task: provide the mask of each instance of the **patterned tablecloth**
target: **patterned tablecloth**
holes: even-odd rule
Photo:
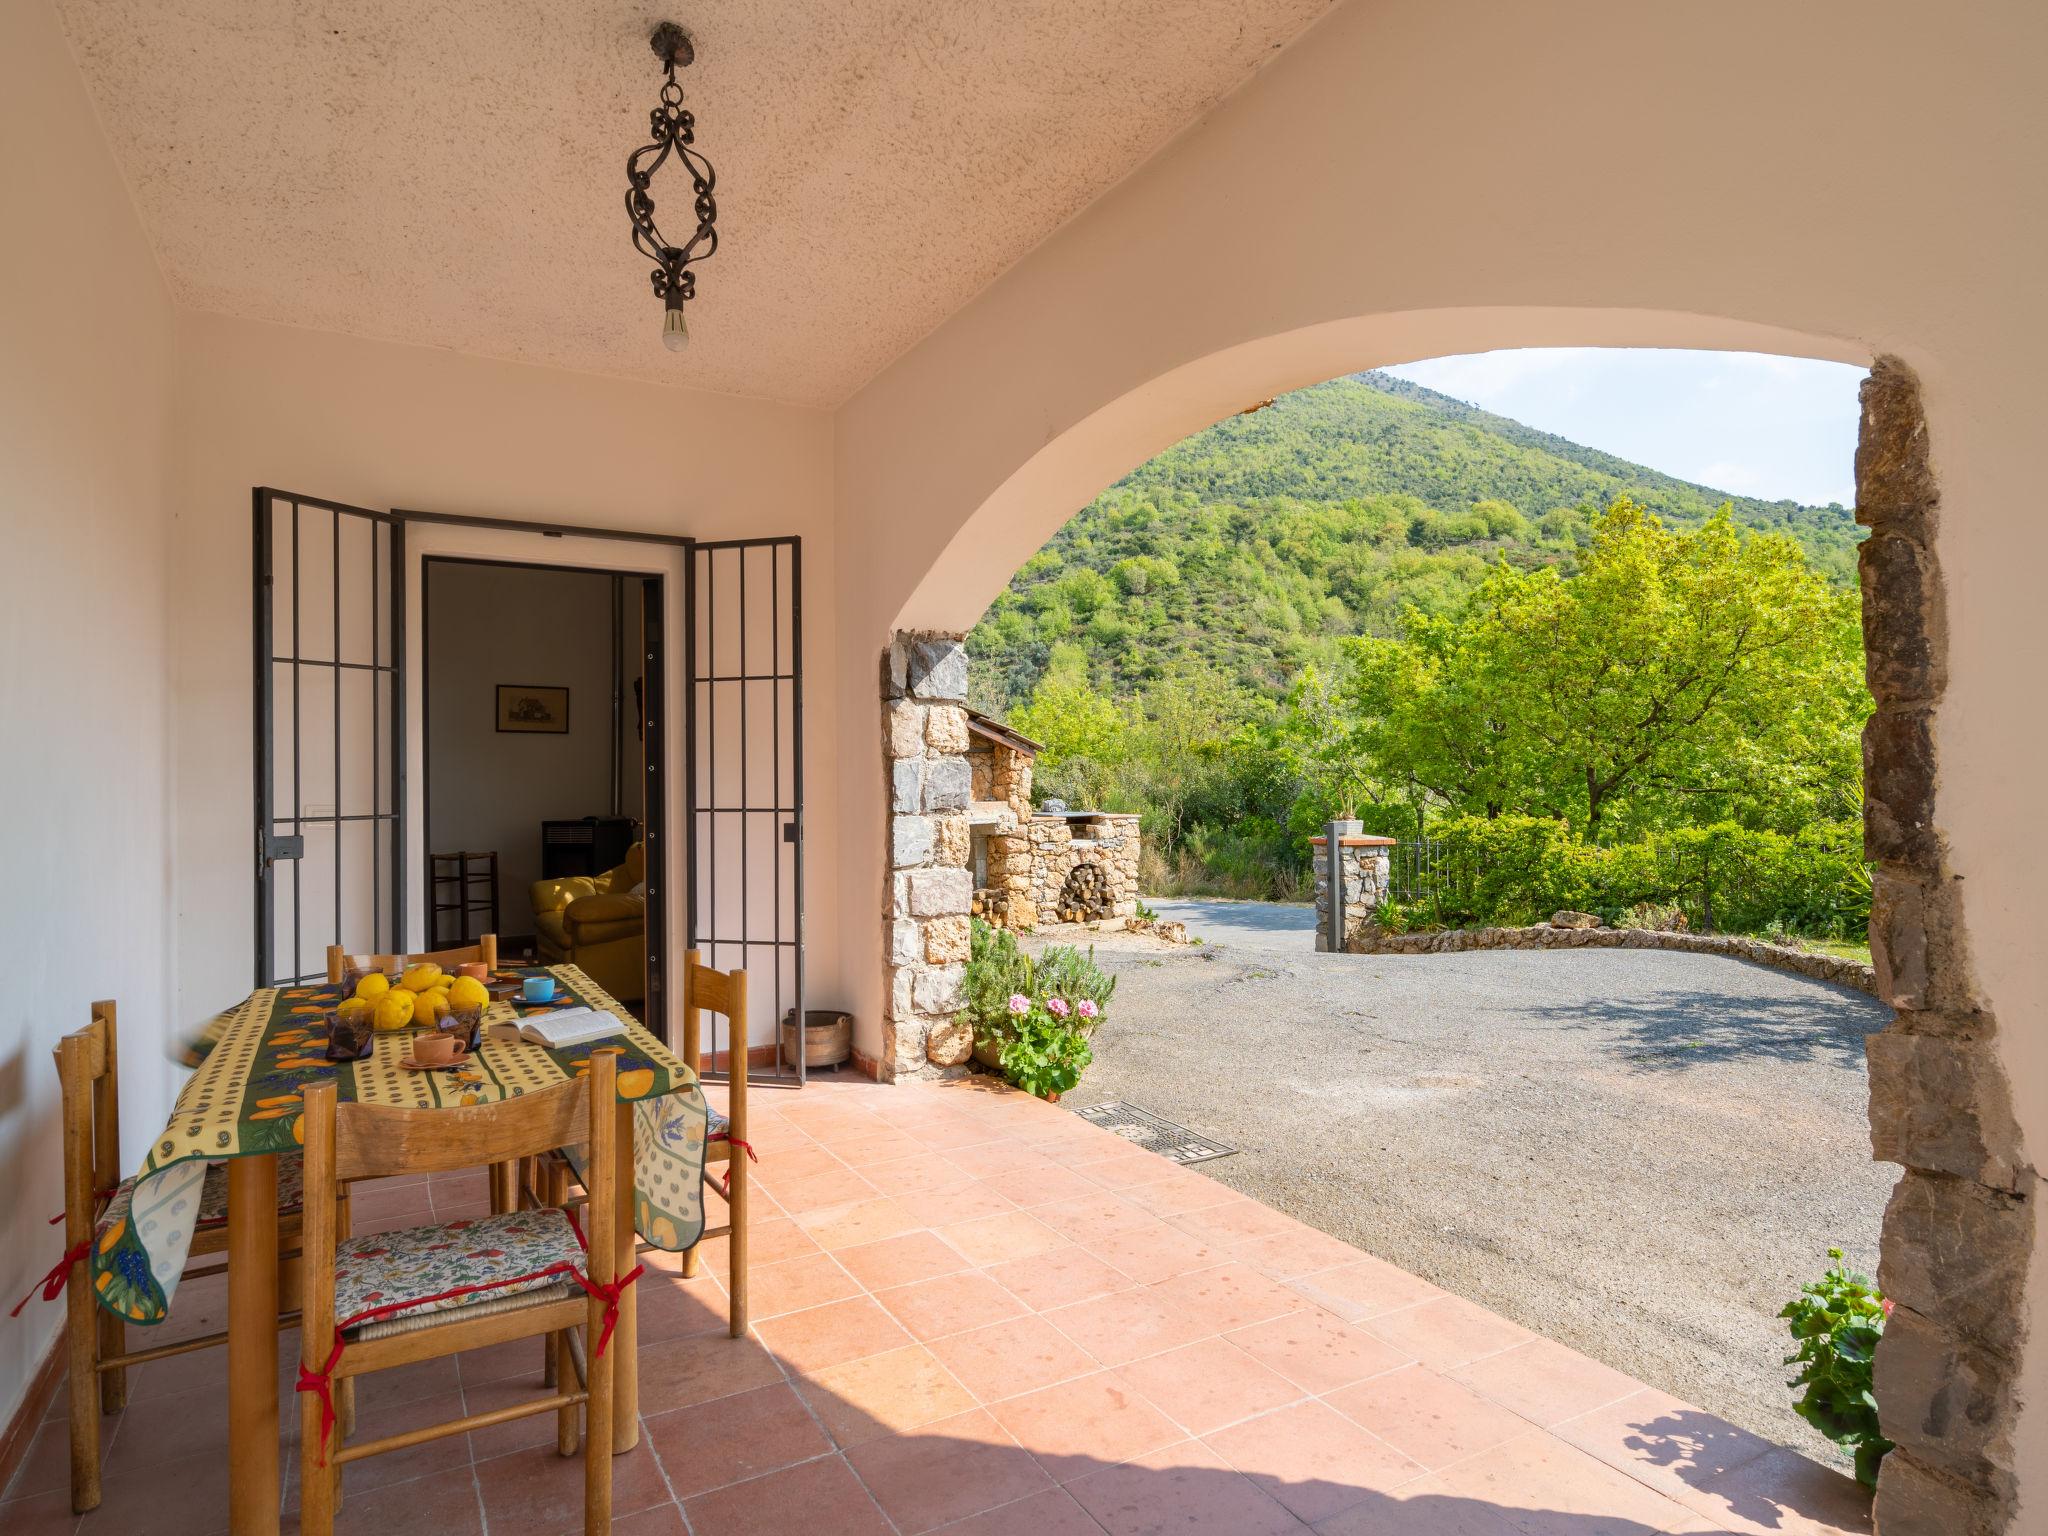
[[[339,999],[337,987],[263,988],[210,1023],[187,1054],[196,1067],[139,1171],[114,1194],[99,1223],[90,1262],[101,1306],[128,1321],[149,1325],[164,1320],[190,1247],[208,1166],[234,1157],[294,1152],[301,1142],[300,1107],[305,1086],[332,1077],[340,1099],[422,1109],[493,1102],[560,1083],[585,1071],[590,1051],[609,1044],[624,1047],[617,1078],[619,1099],[635,1103],[635,1222],[641,1237],[675,1252],[695,1244],[703,1228],[702,1184],[707,1121],[706,1098],[690,1070],[575,966],[545,968],[560,982],[556,1003],[493,1002],[485,1017],[487,1026],[578,1003],[611,1011],[627,1023],[627,1035],[561,1050],[486,1040],[467,1067],[451,1072],[415,1072],[400,1066],[413,1038],[410,1030],[377,1035],[371,1057],[347,1064],[325,1060],[326,1015]],[[499,974],[543,974],[539,967]]]

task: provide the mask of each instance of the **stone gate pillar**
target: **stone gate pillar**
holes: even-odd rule
[[[968,665],[962,636],[898,633],[887,650],[883,668],[883,746],[890,798],[888,884],[884,897],[887,1003],[878,1073],[885,1081],[963,1066],[971,1053],[971,1030],[957,1018],[965,963],[969,957],[972,884],[968,811],[971,791],[966,704]]]
[[[1337,841],[1339,880],[1332,881],[1330,870],[1330,839],[1326,836],[1312,839],[1315,878],[1316,950],[1325,951],[1332,949],[1332,903],[1341,902],[1343,949],[1352,950],[1354,939],[1388,895],[1393,838],[1359,835],[1355,821],[1349,834],[1340,831]]]

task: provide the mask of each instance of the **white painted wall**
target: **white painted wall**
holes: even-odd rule
[[[423,708],[428,820],[424,833],[429,851],[496,851],[501,934],[532,934],[535,930],[529,889],[542,872],[541,823],[610,812],[613,741],[611,705],[611,577],[575,571],[438,562],[429,566],[422,624],[426,638]],[[500,683],[568,688],[567,732],[498,732],[495,694]],[[638,797],[624,814],[639,815]]]
[[[1949,585],[1953,681],[1939,721],[1940,814],[1963,885],[1972,941],[2034,1156],[2048,1143],[2048,978],[2037,908],[2048,833],[2037,803],[2048,716],[2038,705],[2048,639],[2038,620],[2048,523],[2039,513],[2048,301],[2037,268],[2048,243],[2048,121],[2036,72],[2048,49],[2048,10],[2011,3],[1932,8],[1905,0],[1680,7],[1591,0],[1560,8],[1455,0],[1351,0],[1284,52],[1248,86],[1043,245],[839,410],[840,712],[853,743],[874,728],[877,659],[892,627],[965,628],[1029,552],[1108,482],[1170,443],[1245,404],[1343,372],[1432,355],[1517,345],[1626,344],[1782,350],[1855,361],[1895,352],[1921,373],[1944,500],[1940,553]],[[881,990],[882,793],[879,752],[863,746],[843,765],[841,890],[864,1049],[875,1049]],[[2048,1295],[2036,1286],[2018,1466],[2034,1471],[2021,1528],[2048,1524]]]
[[[171,778],[166,553],[169,514],[172,315],[162,282],[53,15],[46,6],[0,6],[0,140],[17,148],[0,158],[0,199],[9,231],[0,248],[0,450],[0,813],[6,817],[6,878],[0,881],[0,1188],[0,1291],[7,1307],[50,1267],[63,1245],[45,1219],[62,1204],[54,1047],[58,1035],[87,1023],[90,1002],[108,996],[120,1003],[122,1085],[131,1153],[173,1091],[164,1049],[173,1012],[163,916],[169,883]],[[10,1418],[62,1322],[63,1306],[34,1301],[15,1322],[0,1316],[0,1424]]]

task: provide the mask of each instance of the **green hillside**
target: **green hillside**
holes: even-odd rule
[[[1129,699],[1164,678],[1203,678],[1273,696],[1346,635],[1396,635],[1404,607],[1449,612],[1495,562],[1574,569],[1596,516],[1624,492],[1675,527],[1694,528],[1725,503],[1741,526],[1790,533],[1831,581],[1853,584],[1857,530],[1849,509],[1754,501],[1696,485],[1530,428],[1384,374],[1369,373],[1297,391],[1254,413],[1229,419],[1165,451],[1081,510],[1017,575],[970,636],[976,704],[1001,714],[1026,700],[1059,646],[1063,668],[1083,657],[1092,684],[1114,699]]]

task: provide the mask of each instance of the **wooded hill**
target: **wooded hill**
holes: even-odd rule
[[[1365,373],[1295,392],[1254,413],[1231,418],[1165,451],[1082,509],[1017,575],[970,636],[975,703],[1000,715],[1025,700],[1055,657],[1069,667],[1080,650],[1092,683],[1113,699],[1130,698],[1164,677],[1209,674],[1229,686],[1275,695],[1345,635],[1396,635],[1405,606],[1449,612],[1496,561],[1573,570],[1596,517],[1623,492],[1674,527],[1694,528],[1725,503],[1741,526],[1790,533],[1831,581],[1852,585],[1859,532],[1849,509],[1756,501],[1691,483],[1534,429],[1385,374]]]

